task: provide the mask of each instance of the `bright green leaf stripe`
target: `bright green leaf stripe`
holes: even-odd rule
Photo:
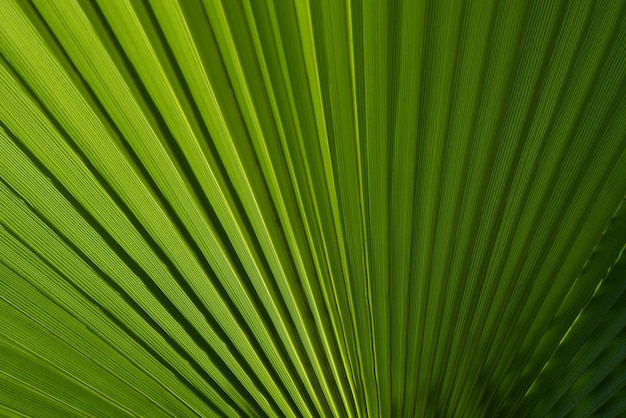
[[[302,174],[297,172],[297,167],[294,166],[293,157],[289,152],[291,137],[302,134],[294,132],[294,122],[286,118],[284,122],[281,116],[282,112],[278,108],[280,100],[290,100],[283,95],[289,94],[283,90],[284,75],[282,70],[275,67],[278,63],[275,54],[279,53],[274,47],[273,43],[263,42],[261,32],[252,33],[254,44],[264,80],[264,84],[269,96],[275,122],[277,127],[289,174],[291,178],[298,207],[313,260],[309,261],[303,258],[303,264],[314,263],[318,276],[327,277],[329,276],[320,271],[318,248],[321,245],[312,234],[310,222],[307,217],[307,209],[306,194],[299,191],[298,187],[305,187],[308,182],[306,176],[301,180],[305,182],[305,186],[299,186],[298,179]],[[321,335],[326,350],[330,355],[334,348],[332,339],[326,333],[327,328],[337,333],[336,326],[332,321],[332,313],[334,309],[334,303],[328,294],[328,283],[319,284],[314,280],[310,279],[314,273],[309,268],[309,277],[302,283],[306,290],[308,303],[310,304],[316,319],[317,330]],[[329,359],[333,373],[338,382],[341,396],[345,406],[350,405],[349,395],[343,381],[345,377],[339,374],[339,368],[337,356],[345,356],[344,353],[332,353],[336,357]],[[269,19],[263,19],[258,14],[260,9],[252,10],[245,2],[246,14],[252,27],[256,29],[257,21],[259,25],[267,25],[266,30],[271,30]],[[320,298],[324,300],[325,306],[330,312],[331,318],[326,318],[324,309],[315,306]],[[289,104],[282,102],[284,112],[289,113],[293,111]],[[270,79],[273,75],[278,78],[276,91]],[[269,48],[269,57],[265,59],[263,47]],[[255,2],[252,6],[256,6],[262,9],[266,8],[261,3]],[[273,34],[265,32],[265,36],[274,39]],[[306,248],[304,248],[302,257],[306,257]],[[299,233],[298,228],[293,233]],[[257,16],[256,20],[250,16]],[[303,238],[299,241],[305,243]]]
[[[288,286],[281,289],[309,357],[316,371],[320,370],[319,360],[301,321],[303,314],[297,304],[302,291],[306,292],[307,300],[311,307],[315,309],[315,302],[308,288],[300,290],[297,282],[291,282],[287,278],[297,275],[288,259],[294,257],[295,266],[304,283],[309,282],[308,273],[302,270],[304,266],[287,211],[289,205],[293,214],[294,208],[288,184],[279,185],[279,179],[287,177],[280,155],[281,151],[276,145],[276,133],[265,106],[255,106],[253,102],[259,103],[264,96],[264,92],[258,88],[262,86],[261,75],[253,71],[257,65],[251,50],[251,46],[243,42],[245,31],[231,28],[227,20],[229,13],[232,20],[237,18],[237,10],[233,3],[226,2],[219,7],[213,7],[211,2],[205,2],[209,19],[216,32],[218,43],[225,59],[225,67],[231,78],[240,109],[243,115],[256,157],[260,163],[262,175],[252,173],[247,175],[251,179],[265,178],[269,193],[273,197],[275,207],[282,222],[281,226],[291,247],[289,252],[281,241],[281,233],[273,222],[267,222],[266,227],[271,236],[275,237],[272,244],[275,248],[276,255],[268,255],[270,260],[278,254],[284,254],[280,270],[273,269],[276,279],[283,280]],[[272,209],[268,205],[259,208],[260,214],[270,214]],[[320,384],[327,385],[324,374],[319,374]],[[331,404],[332,414],[338,414],[337,406]],[[243,168],[250,170],[253,165],[244,162]],[[258,237],[264,236],[261,231],[257,230]],[[247,70],[245,78],[243,71],[244,65]],[[270,158],[271,155],[275,156],[273,164]],[[221,38],[220,34],[226,35]]]
[[[12,416],[460,416],[618,416],[624,413],[625,315],[624,249],[626,233],[626,2],[546,1],[194,0],[0,0],[0,413]]]
[[[345,339],[345,344],[349,347],[353,347],[354,342],[351,315],[344,282],[341,278],[343,274],[342,262],[335,246],[340,244],[341,237],[337,243],[336,227],[332,220],[327,193],[325,191],[326,186],[322,180],[326,178],[319,148],[313,138],[316,121],[311,113],[306,111],[312,105],[300,95],[292,98],[292,108],[295,112],[300,150],[296,157],[304,157],[301,161],[305,172],[303,181],[315,192],[311,197],[315,213],[314,219],[319,223],[321,237],[321,247],[320,252],[324,253],[329,272],[321,278],[330,281],[326,286],[326,291],[330,296],[330,310],[338,309],[337,315],[342,319],[336,320],[335,327],[342,327],[335,332],[344,334],[337,339]],[[302,62],[292,59],[287,70],[290,74],[287,81],[297,83],[289,93],[292,97],[297,88],[307,88],[307,80],[303,77]],[[356,399],[354,376],[353,372],[355,365],[355,351],[340,344],[344,365],[348,373],[348,377],[353,399],[358,403]],[[301,37],[296,28],[284,24],[290,21],[284,19],[281,27],[274,30],[286,30],[286,39]],[[292,49],[297,45],[292,42],[285,42],[283,47]],[[285,13],[287,11],[282,5],[275,11]]]

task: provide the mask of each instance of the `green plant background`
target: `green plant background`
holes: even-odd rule
[[[626,413],[626,145],[626,1],[511,0],[0,0],[0,415],[48,417],[103,416],[507,417],[622,416]]]

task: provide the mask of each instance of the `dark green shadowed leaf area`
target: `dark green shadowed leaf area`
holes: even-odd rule
[[[0,416],[15,417],[416,417],[624,417],[626,411],[626,1],[375,0],[0,0]]]

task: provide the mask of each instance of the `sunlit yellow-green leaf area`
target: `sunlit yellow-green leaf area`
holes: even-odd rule
[[[626,417],[626,0],[0,0],[0,417],[187,417],[462,418]]]

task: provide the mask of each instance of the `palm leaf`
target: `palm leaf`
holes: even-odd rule
[[[330,417],[619,416],[626,413],[626,27],[625,1],[321,1],[123,0],[0,0],[0,414],[10,416],[326,416]]]

